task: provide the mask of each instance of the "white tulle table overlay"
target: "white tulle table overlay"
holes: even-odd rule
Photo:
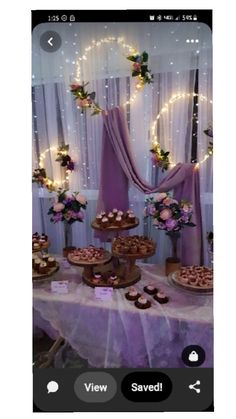
[[[168,295],[170,299],[169,304],[161,305],[150,296],[147,297],[152,301],[152,308],[143,311],[136,308],[133,302],[127,301],[124,295],[128,289],[113,290],[112,301],[99,301],[95,299],[94,290],[83,283],[81,276],[81,268],[73,267],[61,269],[54,275],[53,280],[69,279],[69,294],[51,294],[50,281],[39,284],[34,284],[33,296],[34,316],[34,326],[42,328],[53,337],[58,333],[65,338],[81,357],[87,359],[90,365],[98,368],[103,367],[184,367],[181,357],[182,350],[185,346],[194,344],[202,346],[206,353],[206,359],[202,367],[213,367],[213,357],[212,353],[213,341],[212,296],[195,294],[181,290],[171,285],[163,274],[162,269],[156,265],[140,263],[142,278],[135,286],[141,293],[144,286],[151,282]]]

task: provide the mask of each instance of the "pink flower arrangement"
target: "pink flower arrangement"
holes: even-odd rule
[[[71,93],[74,95],[76,102],[77,105],[81,110],[89,108],[92,110],[92,115],[94,115],[98,114],[102,112],[102,110],[99,105],[95,101],[96,94],[95,91],[90,92],[86,91],[85,87],[89,84],[88,81],[87,83],[77,84],[72,84],[70,85]]]
[[[144,216],[146,217],[151,216],[153,219],[153,225],[157,228],[161,230],[166,230],[168,234],[168,232],[176,232],[180,231],[183,227],[188,226],[192,227],[196,226],[191,221],[193,211],[192,204],[186,200],[182,200],[179,202],[171,197],[168,193],[162,192],[164,193],[159,193],[154,197],[147,199],[144,211]]]
[[[70,224],[76,221],[83,222],[85,214],[83,210],[86,210],[87,202],[86,197],[79,193],[75,193],[71,195],[67,195],[65,190],[60,190],[58,194],[57,201],[50,208],[47,214],[51,215],[50,221],[54,223],[61,221],[66,221]]]

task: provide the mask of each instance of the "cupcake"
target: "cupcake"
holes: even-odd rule
[[[97,214],[96,219],[97,224],[101,224],[101,223],[103,216],[101,214]]]
[[[103,216],[101,217],[104,217],[106,216],[106,212],[105,211],[101,211],[101,213],[99,213]]]
[[[131,253],[133,254],[137,254],[138,252],[138,247],[135,245],[131,245],[130,250]]]
[[[34,268],[36,272],[39,272],[39,267],[41,263],[41,259],[38,258],[34,260]]]
[[[133,287],[131,287],[125,295],[125,296],[128,300],[132,301],[139,300],[137,299],[141,296],[140,295],[137,290]]]
[[[115,217],[116,215],[117,217],[118,211],[115,207],[112,211]]]
[[[133,210],[129,209],[126,211],[126,216],[127,220],[129,216],[131,214],[133,214]]]
[[[122,222],[122,220],[121,216],[117,216],[115,219],[115,223],[117,226],[121,226]]]
[[[103,228],[106,228],[108,226],[109,222],[108,218],[107,217],[103,217],[101,221],[101,224]]]
[[[39,268],[38,272],[41,274],[46,274],[48,271],[47,263],[45,262],[41,262],[39,266]]]
[[[96,272],[98,273],[94,273],[94,277],[92,278],[92,282],[96,285],[100,284],[102,279],[102,275],[101,272]]]
[[[40,250],[40,244],[38,242],[34,242],[33,245],[33,250]]]
[[[145,245],[141,245],[139,248],[140,254],[144,254],[144,256],[147,252],[147,247]]]
[[[115,218],[113,213],[111,212],[109,212],[108,217],[107,217],[109,221],[110,225],[111,224],[114,222],[114,218]]]
[[[135,222],[135,215],[131,213],[128,215],[128,222],[132,224],[136,223]]]
[[[124,254],[128,254],[130,250],[129,246],[125,245],[121,246],[121,253]]]
[[[45,254],[41,257],[43,262],[47,262],[49,257],[49,255],[47,254]]]
[[[121,217],[123,219],[124,218],[124,214],[123,211],[118,211],[117,216]]]
[[[135,306],[140,309],[145,309],[150,307],[151,305],[150,301],[147,300],[145,296],[146,295],[141,295],[137,300],[136,302],[135,300]]]
[[[150,284],[144,287],[144,291],[150,295],[153,295],[157,293],[157,289],[154,285]]]
[[[34,270],[35,266],[35,260],[37,260],[37,259],[34,255],[32,258],[32,267]]]
[[[189,281],[187,275],[183,274],[185,275],[181,275],[179,278],[182,283],[186,285],[186,283],[187,285]]]
[[[55,267],[56,265],[56,261],[54,257],[49,257],[47,262],[47,266],[51,268],[51,267]]]
[[[116,274],[115,273],[111,273],[109,276],[108,281],[109,284],[114,284],[114,280],[115,282],[118,278]]]
[[[169,301],[168,297],[164,294],[165,293],[160,291],[154,296],[155,297],[153,298],[161,304],[167,303]]]

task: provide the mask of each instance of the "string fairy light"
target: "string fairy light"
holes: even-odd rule
[[[162,115],[167,112],[169,111],[169,107],[179,100],[189,98],[193,98],[197,96],[200,101],[205,101],[210,103],[212,105],[213,101],[208,99],[207,97],[201,94],[198,94],[194,92],[192,93],[179,92],[181,93],[173,94],[171,97],[164,105],[161,109],[159,113],[157,115],[151,126],[151,140],[152,146],[158,146],[158,141],[156,133],[157,127],[158,122]],[[212,154],[212,152],[207,152],[203,158],[200,162],[196,163],[195,168],[198,169],[200,165],[201,164],[205,162]],[[170,160],[170,167],[172,167],[173,168],[176,164]]]
[[[65,181],[61,180],[54,180],[54,181],[49,178],[46,178],[46,183],[49,187],[54,188],[56,189],[57,187],[62,186],[64,182],[68,182],[69,180],[69,175],[70,171],[68,170],[66,170],[66,172]],[[49,152],[53,152],[58,151],[58,147],[54,146],[51,146],[40,153],[39,160],[39,167],[40,169],[44,168],[44,161],[46,157],[46,156]],[[64,155],[68,154],[67,153],[67,151],[65,150],[60,152]]]
[[[81,83],[81,64],[79,64],[83,61],[86,61],[87,59],[88,54],[93,50],[98,47],[105,44],[116,43],[123,48],[127,50],[130,54],[134,55],[135,54],[139,54],[138,50],[132,45],[126,43],[124,37],[119,37],[109,36],[111,37],[102,38],[98,40],[92,40],[92,43],[85,48],[84,51],[81,56],[77,58],[76,65],[77,65],[76,76],[75,78],[76,82]],[[136,86],[134,91],[129,100],[125,101],[123,105],[125,105],[123,106],[129,105],[134,102],[136,98],[139,91],[143,89],[143,85],[140,81]]]

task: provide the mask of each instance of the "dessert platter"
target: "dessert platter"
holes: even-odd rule
[[[49,245],[48,237],[45,233],[41,234],[41,235],[37,232],[32,235],[32,251],[35,252],[39,252],[48,248],[50,244]]]
[[[68,254],[67,258],[69,262],[73,265],[80,266],[84,268],[82,276],[84,280],[87,284],[91,286],[95,286],[93,282],[94,276],[94,267],[98,265],[105,265],[111,261],[112,257],[111,253],[102,248],[97,248],[92,245],[87,246],[89,247],[83,248],[79,248],[74,250]]]
[[[186,267],[181,267],[181,269],[171,274],[170,276],[173,283],[178,286],[188,290],[200,293],[209,292],[213,292],[213,269],[203,266],[188,266]]]
[[[92,228],[99,230],[112,231],[126,230],[134,228],[139,225],[139,219],[135,215],[133,211],[129,209],[125,212],[115,208],[108,212],[102,211],[101,213],[97,214],[95,220],[91,223]]]
[[[43,254],[45,255],[37,256],[33,255],[32,258],[32,270],[33,268],[32,274],[33,280],[39,280],[52,276],[59,268],[59,264],[54,257],[47,254]]]

